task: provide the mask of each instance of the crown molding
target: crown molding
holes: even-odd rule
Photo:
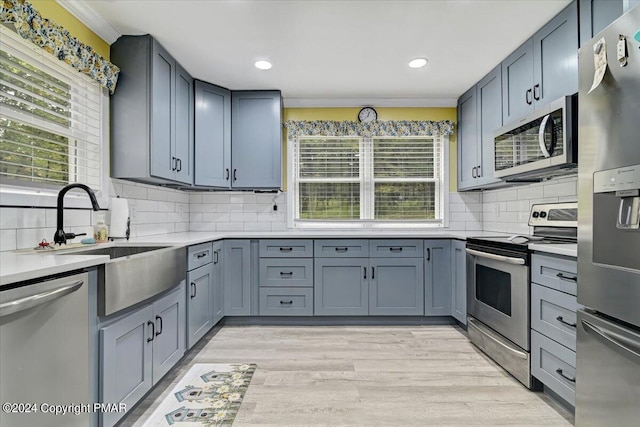
[[[57,0],[55,1],[78,19],[101,38],[110,45],[122,35],[112,26],[90,6],[89,2],[84,0]]]
[[[364,106],[387,107],[457,107],[457,98],[284,98],[283,103],[285,108],[316,108],[339,107],[357,107]]]

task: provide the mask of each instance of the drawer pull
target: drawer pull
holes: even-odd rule
[[[577,324],[575,323],[570,323],[565,320],[564,320],[563,316],[559,316],[555,318],[557,319],[556,320],[565,325],[571,327],[576,328],[577,326]]]
[[[577,284],[577,277],[566,276],[562,273],[557,273],[556,275],[559,279],[569,281],[576,282]]]
[[[281,270],[280,275],[282,276],[291,277],[293,274],[293,272],[282,272]]]
[[[402,252],[403,248],[401,247],[391,247],[388,249],[392,252]]]
[[[575,383],[576,380],[575,377],[570,377],[564,374],[562,369],[561,368],[557,368],[559,369],[556,369],[556,373],[558,374],[565,379],[570,382]]]
[[[207,256],[208,255],[208,251],[206,251],[201,253],[200,253],[195,256],[197,257],[195,258],[200,259]]]
[[[281,247],[278,249],[282,252],[292,252],[293,248],[291,247]]]
[[[291,300],[285,301],[281,300],[280,303],[282,305],[292,305],[293,303],[293,301]]]
[[[335,250],[337,252],[347,252],[348,250],[348,248],[346,247],[336,247]]]

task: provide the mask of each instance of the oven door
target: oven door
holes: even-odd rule
[[[505,337],[524,350],[529,351],[529,268],[525,254],[520,257],[501,255],[484,251],[476,248],[467,248],[467,266],[468,308],[469,314]]]

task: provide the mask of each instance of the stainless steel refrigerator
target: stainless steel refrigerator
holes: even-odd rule
[[[578,311],[577,338],[576,425],[580,427],[601,426],[639,426],[640,419],[640,43],[633,38],[640,29],[640,5],[628,12],[580,48],[579,60],[579,131],[578,288],[578,302],[586,307]],[[593,57],[606,50],[608,68],[599,85],[592,89],[596,67]]]

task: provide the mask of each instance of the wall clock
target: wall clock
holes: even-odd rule
[[[377,113],[375,109],[371,107],[364,107],[359,111],[358,116],[358,120],[363,123],[372,122],[376,120],[377,120]]]

